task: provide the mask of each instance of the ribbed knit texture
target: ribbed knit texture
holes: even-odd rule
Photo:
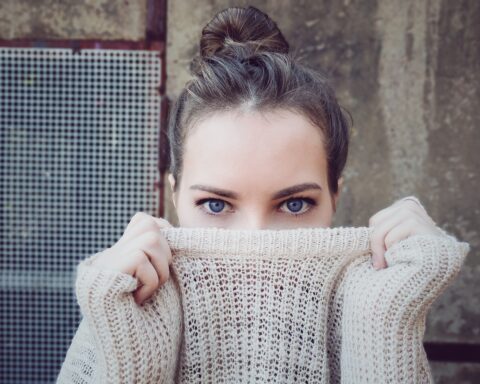
[[[56,383],[360,383],[432,383],[432,378],[422,343],[427,312],[432,303],[456,277],[471,246],[450,235],[415,235],[394,244],[385,254],[388,267],[377,271],[371,266],[370,227],[339,227],[272,230],[232,230],[216,228],[162,228],[173,254],[170,279],[142,306],[137,306],[131,293],[139,284],[136,278],[118,271],[97,269],[90,264],[100,253],[91,256],[77,265],[76,294],[83,318],[70,346]]]

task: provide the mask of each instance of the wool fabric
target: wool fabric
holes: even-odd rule
[[[140,284],[136,277],[111,269],[100,269],[91,264],[102,252],[89,256],[78,265],[75,286],[76,297],[83,317],[68,350],[56,383],[385,383],[432,383],[432,376],[422,343],[428,309],[458,274],[471,247],[442,230],[443,235],[413,235],[394,244],[384,253],[388,268],[376,270],[371,265],[370,227],[354,227],[245,230],[171,227],[160,230],[171,248],[173,257],[169,278],[141,307],[135,303],[132,293]]]

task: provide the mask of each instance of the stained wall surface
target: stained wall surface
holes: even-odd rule
[[[36,39],[91,39],[134,40],[143,39],[145,34],[145,25],[147,6],[147,0],[126,1],[122,0],[84,0],[68,1],[46,0],[1,0],[0,5],[0,39],[7,39],[31,38]]]
[[[167,93],[173,100],[188,79],[191,59],[198,54],[198,43],[202,27],[216,12],[233,5],[253,5],[268,13],[277,23],[299,58],[311,67],[321,69],[329,75],[342,105],[350,111],[354,120],[349,158],[344,174],[345,180],[334,225],[368,225],[368,218],[401,197],[412,194],[421,200],[430,215],[441,227],[471,244],[472,250],[458,279],[434,304],[428,316],[425,340],[480,344],[480,264],[478,256],[480,249],[479,153],[480,133],[480,2],[473,0],[450,1],[344,0],[256,0],[252,1],[202,0],[195,1],[173,0],[168,2]],[[48,0],[5,0],[0,3],[0,38],[107,39],[137,40],[144,37],[147,12],[147,0],[128,1],[86,0],[67,2]],[[480,375],[479,364],[432,363],[436,383],[458,382],[475,383]],[[166,218],[175,224],[176,218],[166,187]]]

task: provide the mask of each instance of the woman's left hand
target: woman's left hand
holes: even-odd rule
[[[381,210],[369,218],[369,227],[374,227],[371,237],[372,261],[374,269],[379,269],[387,267],[386,261],[384,255],[386,250],[399,241],[413,235],[420,234],[432,234],[441,236],[444,234],[430,217],[423,206],[417,198],[413,196],[409,196],[396,201],[390,206]]]

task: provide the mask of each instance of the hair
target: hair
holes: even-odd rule
[[[236,110],[243,107],[255,111],[269,111],[277,109],[285,109],[301,114],[321,130],[327,158],[328,184],[330,192],[335,194],[338,190],[338,181],[347,162],[349,138],[349,125],[343,108],[338,104],[333,90],[322,73],[303,66],[289,52],[289,45],[276,24],[265,13],[252,6],[246,8],[232,7],[219,12],[203,29],[200,44],[201,57],[192,60],[192,79],[186,85],[173,105],[169,117],[168,135],[170,159],[169,168],[175,180],[175,190],[179,184],[181,177],[184,145],[188,132],[199,120],[217,112]]]

